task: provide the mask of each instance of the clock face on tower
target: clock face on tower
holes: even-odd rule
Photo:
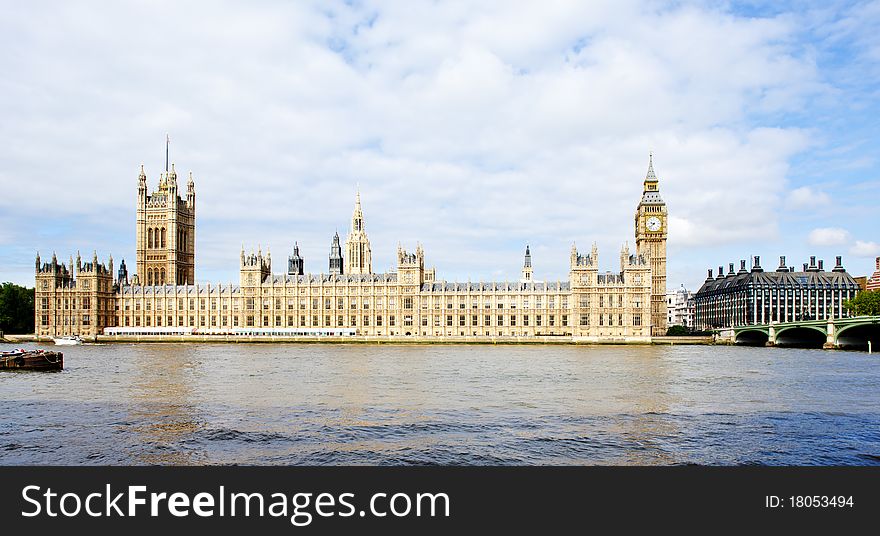
[[[660,230],[662,225],[660,220],[657,216],[653,216],[648,218],[646,222],[646,226],[647,230],[652,232],[656,232]]]

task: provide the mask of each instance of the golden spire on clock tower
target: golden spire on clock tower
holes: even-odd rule
[[[658,191],[658,180],[655,173],[653,169],[653,156],[652,152],[649,152],[649,164],[644,185],[645,192],[652,191]]]

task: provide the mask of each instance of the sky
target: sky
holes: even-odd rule
[[[669,212],[668,288],[699,288],[708,269],[760,255],[764,268],[776,268],[780,254],[797,267],[814,254],[829,264],[840,254],[852,276],[870,274],[880,250],[877,210],[880,188],[880,2],[496,1],[282,2],[2,2],[0,43],[0,280],[33,286],[34,256],[75,256],[124,259],[134,272],[137,175],[143,162],[151,191],[164,168],[166,132],[171,138],[170,155],[182,180],[192,170],[197,194],[196,279],[200,282],[237,282],[240,249],[272,251],[274,273],[283,273],[295,242],[299,243],[307,272],[326,272],[332,234],[347,235],[356,192],[359,187],[376,272],[393,269],[398,242],[411,251],[420,242],[439,279],[454,281],[518,280],[526,244],[530,244],[536,280],[567,280],[571,243],[583,251],[598,243],[600,270],[619,271],[619,248],[634,243],[634,214],[641,195],[650,151]]]

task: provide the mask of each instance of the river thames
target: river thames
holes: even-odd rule
[[[669,465],[673,464],[880,465],[880,355],[855,352],[771,348],[684,346],[536,346],[261,344],[137,344],[64,346],[65,370],[59,373],[0,372],[0,464],[130,465],[151,464],[364,464],[368,465],[435,464]]]

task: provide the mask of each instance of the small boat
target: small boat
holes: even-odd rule
[[[79,345],[83,344],[82,339],[78,336],[63,336],[65,337],[53,338],[54,343],[57,345]]]
[[[32,350],[18,349],[8,352],[0,352],[0,370],[23,370],[48,371],[63,370],[63,354],[59,352],[40,350]]]

